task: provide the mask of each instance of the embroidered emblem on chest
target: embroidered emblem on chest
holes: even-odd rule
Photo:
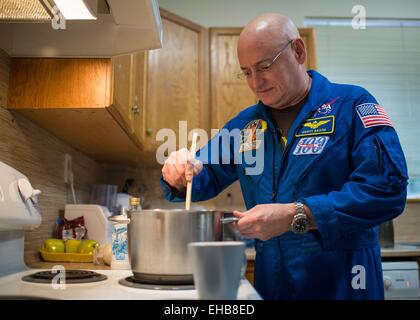
[[[307,119],[302,126],[298,132],[295,136],[298,137],[311,136],[323,134],[330,134],[334,132],[335,116],[331,115],[333,116],[328,116],[324,117]]]
[[[267,127],[267,122],[262,119],[256,119],[249,122],[241,132],[241,138],[240,143],[241,143],[240,147],[239,152],[244,152],[258,149],[261,145],[263,141],[263,134]]]
[[[316,110],[312,117],[315,118],[329,115],[330,114],[332,110],[332,106],[331,105],[340,97],[337,97],[332,100],[331,101],[324,104]]]
[[[298,142],[293,152],[293,155],[308,155],[321,154],[324,149],[326,145],[329,140],[329,136],[318,136],[314,137],[309,137],[301,138]]]

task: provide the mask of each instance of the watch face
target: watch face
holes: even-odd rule
[[[293,226],[293,231],[296,233],[301,234],[306,233],[309,229],[309,221],[305,214],[301,216],[302,217],[297,216],[294,221]]]

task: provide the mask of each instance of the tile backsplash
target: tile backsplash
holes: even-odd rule
[[[103,170],[98,163],[72,148],[45,130],[36,125],[19,114],[5,109],[6,105],[8,88],[8,81],[10,66],[10,57],[0,48],[0,160],[27,176],[34,188],[39,189],[43,192],[39,197],[42,219],[42,223],[38,229],[25,232],[25,261],[27,265],[33,266],[40,261],[38,250],[42,244],[43,240],[54,236],[55,224],[60,212],[64,210],[65,204],[72,201],[71,192],[64,182],[64,162],[65,154],[69,154],[73,160],[74,181],[76,198],[80,203],[87,203],[89,199],[91,186],[99,176],[103,176]]]
[[[70,147],[49,133],[18,114],[13,113],[0,107],[0,160],[27,176],[31,183],[36,189],[40,189],[42,193],[39,197],[42,219],[42,224],[38,229],[25,232],[25,262],[29,265],[39,261],[38,250],[41,246],[44,239],[54,236],[55,223],[60,211],[64,210],[65,203],[72,201],[71,194],[64,182],[64,160],[65,154],[70,154],[73,159],[74,182],[76,195],[76,199],[81,203],[88,203],[91,187],[103,173],[101,166],[91,159]]]

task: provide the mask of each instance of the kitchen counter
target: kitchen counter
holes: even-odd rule
[[[398,244],[398,243],[392,248],[382,248],[381,251],[381,256],[386,258],[391,257],[415,257],[420,258],[420,245],[418,244],[408,244],[410,243]]]
[[[24,298],[69,299],[92,300],[146,300],[183,300],[198,299],[197,292],[195,289],[161,290],[132,288],[123,286],[118,283],[120,279],[127,277],[131,275],[131,271],[123,270],[103,270],[98,272],[107,276],[106,280],[101,282],[77,284],[68,284],[62,289],[55,288],[50,284],[37,284],[25,282],[21,280],[23,276],[40,271],[38,268],[25,271],[2,277],[0,277],[0,298]],[[247,279],[242,279],[238,291],[238,300],[260,300],[262,299]]]
[[[416,257],[420,258],[420,245],[418,244],[413,244],[405,243],[403,244],[397,244],[392,248],[382,248],[381,251],[381,257],[385,258],[392,257]],[[246,254],[248,261],[254,261],[255,259],[256,253],[254,248],[247,248],[246,250]]]
[[[52,269],[54,266],[59,265],[63,266],[67,269],[75,269],[79,270],[79,269],[100,270],[111,270],[110,266],[106,265],[96,265],[92,263],[73,263],[55,262],[37,261],[39,262],[35,262],[31,263],[30,267],[32,268],[41,269]]]

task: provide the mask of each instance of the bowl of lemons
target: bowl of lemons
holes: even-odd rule
[[[51,239],[44,240],[43,245],[39,251],[43,260],[45,261],[58,262],[93,262],[93,253],[99,245],[97,241],[90,239],[81,240],[75,239],[69,239],[65,240],[53,238],[49,238]]]

